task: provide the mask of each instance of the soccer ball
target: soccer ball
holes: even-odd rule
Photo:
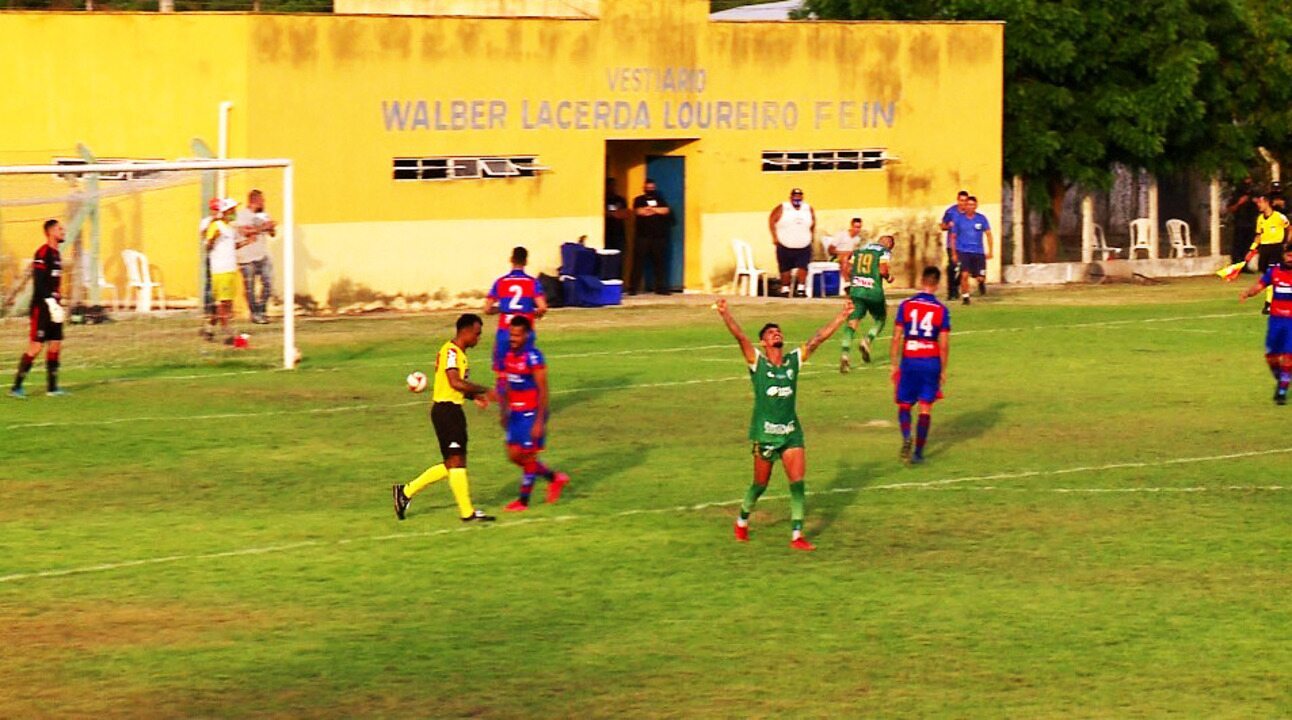
[[[406,383],[410,392],[419,393],[423,392],[427,386],[427,376],[423,373],[418,371],[410,374],[406,377]]]

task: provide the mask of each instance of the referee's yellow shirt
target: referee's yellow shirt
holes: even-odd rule
[[[457,346],[453,341],[448,341],[441,348],[438,353],[432,393],[432,402],[445,402],[463,405],[466,397],[450,385],[447,374],[448,369],[456,369],[461,379],[467,379],[469,372],[469,362],[465,351]]]
[[[1286,230],[1289,226],[1289,220],[1281,212],[1275,211],[1268,216],[1258,215],[1256,227],[1257,240],[1252,245],[1280,244],[1284,242]]]

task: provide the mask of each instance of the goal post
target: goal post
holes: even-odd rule
[[[55,204],[62,201],[95,202],[108,194],[97,181],[101,177],[172,173],[184,174],[206,171],[241,171],[267,169],[280,169],[282,176],[282,213],[281,234],[282,248],[281,289],[284,312],[282,323],[282,368],[294,369],[298,356],[295,337],[295,271],[294,167],[291,159],[275,158],[242,158],[238,159],[201,159],[166,161],[137,160],[125,162],[110,161],[39,165],[0,165],[0,179],[10,176],[75,176],[87,179],[86,187],[60,196],[26,201],[30,205]],[[99,262],[99,247],[92,247],[89,268],[95,268]]]

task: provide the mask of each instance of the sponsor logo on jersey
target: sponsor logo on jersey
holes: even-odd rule
[[[795,431],[796,427],[794,422],[783,424],[773,423],[764,421],[763,428],[764,433],[772,435],[789,435]]]
[[[766,396],[776,398],[774,397],[786,398],[791,397],[794,393],[794,388],[787,386],[772,386],[766,389]]]

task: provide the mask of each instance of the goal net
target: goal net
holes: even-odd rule
[[[237,368],[292,368],[296,365],[292,169],[290,161],[278,159],[84,161],[70,158],[47,165],[0,165],[0,347],[10,348],[1,357],[17,357],[27,342],[32,290],[29,266],[37,248],[45,242],[43,227],[48,219],[58,220],[67,231],[61,248],[65,370],[71,382],[79,370],[86,382],[166,373],[172,369],[208,366]],[[232,226],[239,244],[232,313],[227,327],[217,321],[208,253],[200,231],[213,197],[237,200]],[[248,200],[254,190],[264,205],[259,211]],[[243,279],[252,278],[250,295]]]

